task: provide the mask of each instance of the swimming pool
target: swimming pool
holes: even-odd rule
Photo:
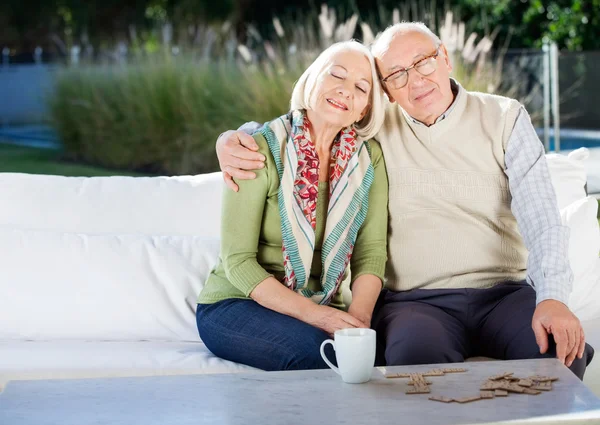
[[[26,126],[12,126],[0,127],[0,142],[31,147],[49,149],[59,149],[61,144],[56,134],[52,128],[42,125],[28,125]]]
[[[560,129],[560,150],[573,150],[581,147],[594,148],[600,147],[600,131],[596,130],[565,129],[564,129]],[[550,146],[549,151],[553,152],[555,148],[554,132],[551,128],[549,138]],[[542,143],[544,139],[543,134],[543,129],[538,128],[536,131]]]

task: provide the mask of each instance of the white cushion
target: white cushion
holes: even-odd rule
[[[600,231],[597,218],[598,206],[598,201],[592,197],[586,197],[573,203],[560,211],[563,225],[568,226],[570,230],[569,247],[569,261],[574,274],[575,281],[579,284],[584,280],[588,280],[590,274],[594,274],[594,272],[600,251]]]
[[[0,227],[96,234],[100,233],[166,235],[191,235],[218,238],[220,230],[220,213],[221,197],[224,184],[220,173],[191,176],[165,177],[69,177],[12,173],[0,173]]]
[[[590,196],[574,202],[561,210],[561,217],[564,225],[568,226],[570,230],[569,247],[569,262],[573,271],[573,290],[569,299],[569,307],[580,320],[586,320],[600,318],[600,260],[598,256],[600,249],[600,230],[598,226],[598,201],[594,198]]]
[[[574,276],[573,289],[569,301],[569,308],[582,320],[586,320],[600,317],[600,266],[598,258],[600,247],[600,232],[597,219],[598,203],[594,197],[586,197],[585,186],[587,179],[585,164],[590,154],[589,149],[581,148],[571,152],[567,155],[553,154],[546,155],[548,165],[560,212],[563,225],[570,227],[569,252],[569,260]]]
[[[569,307],[578,318],[583,321],[588,320],[600,319],[600,259],[596,259],[592,266],[586,272],[583,276],[576,277],[573,284],[573,290],[569,299]],[[596,348],[600,349],[600,344]]]
[[[589,151],[585,148],[580,148],[569,153],[568,156],[557,154],[547,154],[546,157],[553,186],[556,193],[559,209],[563,209],[576,201],[585,197],[585,186],[587,180],[585,166],[585,161],[589,156]]]
[[[0,351],[2,358],[0,365],[0,390],[9,380],[103,378],[115,377],[221,373],[259,371],[251,367],[224,360],[215,356],[200,342],[154,342],[150,341],[134,342],[64,341],[0,341]]]
[[[60,339],[127,340],[169,340],[198,341],[195,313],[196,299],[210,271],[216,263],[219,251],[219,240],[199,237],[127,235],[94,235],[24,230],[0,230],[0,339],[28,339],[37,340]]]

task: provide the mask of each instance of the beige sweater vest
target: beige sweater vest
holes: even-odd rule
[[[487,288],[501,281],[526,279],[527,252],[510,207],[511,198],[505,168],[504,154],[507,143],[518,116],[521,105],[515,100],[488,94],[468,92],[460,86],[455,101],[447,117],[430,127],[417,123],[395,104],[389,105],[384,126],[377,137],[382,147],[389,177],[389,211],[390,217],[387,277],[386,288],[401,291],[419,288]]]

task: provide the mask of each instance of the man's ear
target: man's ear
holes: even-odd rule
[[[384,92],[387,96],[390,102],[394,104],[395,100],[388,90],[386,85],[382,80],[382,75],[380,70],[382,65],[383,64],[379,61],[381,60],[376,59],[377,73],[379,80],[381,86]]]
[[[453,68],[446,48],[444,44],[440,44],[440,49],[443,54],[444,62],[447,68],[449,73],[451,72]]]
[[[394,103],[395,101],[395,100],[391,94],[388,90],[385,83],[381,82],[381,86],[382,86],[384,92],[388,98],[391,103]]]

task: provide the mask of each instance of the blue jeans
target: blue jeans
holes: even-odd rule
[[[196,315],[200,338],[211,352],[221,358],[268,371],[316,369],[323,369],[328,367],[322,359],[320,353],[320,344],[330,337],[323,331],[302,321],[266,308],[252,300],[238,299],[228,299],[212,304],[198,304]],[[329,343],[326,348],[327,357],[335,364],[335,355]]]

